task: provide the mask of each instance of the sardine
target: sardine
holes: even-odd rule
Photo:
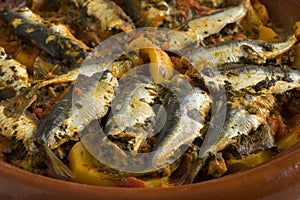
[[[27,67],[23,65],[17,61],[13,59],[9,58],[2,47],[0,47],[0,101],[3,100],[12,98],[18,95],[31,86],[26,68]]]
[[[122,60],[120,61],[116,61],[112,63],[103,61],[102,64],[94,63],[87,63],[83,64],[80,68],[76,68],[72,70],[67,73],[51,79],[36,82],[31,85],[34,85],[22,94],[11,100],[11,104],[14,105],[14,112],[15,117],[19,116],[35,101],[40,89],[47,86],[52,84],[69,83],[74,83],[77,79],[80,74],[87,74],[91,75],[96,73],[100,73],[106,70],[108,70],[114,77],[118,78],[121,76],[133,67],[132,61],[126,60]]]
[[[228,108],[228,112],[222,133],[215,144],[208,144],[205,141],[213,141],[210,139],[219,135],[213,135],[213,134],[205,136],[204,142],[200,150],[199,154],[199,158],[202,159],[210,155],[213,155],[219,151],[223,150],[227,146],[233,142],[235,142],[232,139],[240,135],[246,135],[250,133],[250,131],[255,131],[259,126],[263,124],[267,124],[267,119],[275,105],[275,100],[274,96],[270,95],[262,95],[258,96],[254,95],[245,95],[243,96],[236,96],[227,102]]]
[[[7,101],[2,101],[0,104],[0,136],[5,138],[5,140],[9,141],[13,141],[13,145],[8,153],[8,162],[18,167],[31,172],[38,172],[43,161],[44,160],[40,157],[41,153],[38,147],[34,142],[33,139],[36,133],[39,122],[36,116],[28,111],[26,111],[20,116],[16,118],[12,114],[9,108],[11,104]]]
[[[111,71],[116,77],[120,76],[118,73],[113,71],[112,69],[115,69],[124,70],[120,68],[125,67],[124,71],[130,69],[131,65],[129,63],[128,66],[126,61],[116,61],[112,63],[103,63],[100,65],[95,64],[89,65],[82,65],[82,67],[73,69],[67,73],[51,79],[46,80],[39,82],[39,81],[34,84],[27,93],[26,95],[28,98],[34,96],[32,95],[36,94],[39,89],[47,86],[53,84],[57,84],[71,82],[75,82],[81,73],[86,73],[83,71],[89,71],[89,74],[93,74],[101,72],[107,70]]]
[[[250,5],[250,0],[244,0],[237,6],[224,9],[218,11],[211,14],[202,16],[196,17],[174,29],[179,32],[174,32],[169,36],[169,40],[164,45],[164,49],[167,49],[171,51],[180,51],[186,47],[192,45],[199,46],[203,39],[211,35],[218,33],[227,25],[231,23],[237,23],[246,16],[248,8]]]
[[[0,134],[8,138],[16,138],[16,140],[19,140],[23,142],[24,146],[30,155],[36,152],[36,147],[32,139],[35,135],[37,131],[38,122],[37,118],[27,111],[18,118],[14,117],[7,108],[9,103],[3,100],[0,104]]]
[[[197,87],[193,87],[188,81],[187,77],[183,75],[177,75],[169,82],[167,82],[163,85],[169,90],[164,99],[164,106],[167,111],[167,120],[165,125],[159,134],[157,143],[154,148],[155,153],[153,159],[153,166],[160,168],[167,164],[171,164],[172,158],[180,156],[175,153],[184,145],[190,145],[196,137],[201,136],[201,131],[204,126],[206,117],[210,109],[211,101],[211,97],[204,91]]]
[[[66,62],[73,65],[76,64],[80,64],[84,60],[88,53],[88,47],[82,42],[76,39],[65,26],[61,24],[57,25],[51,23],[43,19],[38,15],[34,13],[26,7],[17,9],[7,8],[0,14],[2,19],[6,22],[10,24],[12,29],[16,35],[26,42],[32,43],[36,45],[52,56],[58,59],[62,62]]]
[[[86,27],[94,32],[99,34],[101,37],[106,38],[115,34],[119,32],[128,31],[134,29],[135,27],[132,21],[120,7],[113,2],[109,0],[75,0],[76,3],[82,11],[86,17],[84,15],[82,21],[86,20]]]
[[[95,118],[99,119],[104,116],[107,112],[111,102],[114,97],[114,89],[117,87],[118,83],[117,79],[108,72],[104,72],[101,77],[101,73],[95,74],[91,77],[86,77],[81,74],[77,81],[79,81],[80,87],[76,86],[76,83],[73,87],[73,92],[68,93],[53,109],[49,115],[44,119],[38,129],[38,132],[35,138],[40,138],[52,150],[58,148],[62,144],[71,139],[78,139],[76,134],[82,131],[85,125]],[[93,85],[98,82],[99,82],[94,89]]]
[[[274,96],[270,95],[262,95],[258,96],[254,95],[246,95],[240,96],[234,96],[227,102],[228,108],[226,119],[225,123],[221,132],[211,132],[211,134],[206,134],[198,155],[198,160],[192,170],[185,174],[180,181],[180,184],[185,183],[192,183],[199,171],[204,165],[207,158],[213,155],[222,150],[229,145],[235,143],[235,137],[243,135],[248,135],[252,131],[257,130],[259,126],[267,124],[267,119],[275,105],[275,100]]]
[[[194,68],[200,72],[206,67],[214,67],[226,63],[234,63],[247,61],[251,61],[252,63],[261,64],[266,63],[267,59],[272,59],[284,53],[291,49],[297,40],[294,34],[285,41],[281,42],[268,42],[257,40],[236,40],[220,43],[197,49],[185,55],[182,59],[189,62]]]
[[[143,0],[137,1],[139,0],[129,0],[125,1],[127,8],[127,12],[134,21],[138,27],[158,27],[173,28],[177,26],[183,22],[184,17],[184,13],[176,9],[176,3],[172,1],[159,1]]]
[[[112,103],[112,116],[107,122],[105,127],[105,131],[107,135],[115,136],[120,135],[130,135],[131,137],[135,137],[135,143],[132,150],[133,152],[137,152],[145,139],[147,138],[149,132],[153,132],[153,128],[155,121],[156,114],[151,106],[154,102],[154,100],[158,95],[157,87],[155,86],[149,78],[143,76],[135,77],[128,76],[125,78],[123,77],[120,81],[121,88],[119,90],[116,94],[116,98]]]
[[[293,89],[300,89],[300,71],[292,69],[286,66],[281,67],[267,67],[255,65],[237,64],[227,64],[218,67],[217,69],[206,69],[201,72],[201,76],[206,84],[213,83],[218,85],[222,85],[228,90],[232,91],[236,91],[244,89],[251,93],[272,94],[280,94]]]
[[[109,72],[106,71],[102,73],[97,73],[90,77],[86,77],[85,75],[80,75],[78,78],[78,84],[73,85],[73,93],[69,93],[52,109],[51,113],[44,118],[37,130],[37,133],[35,139],[45,150],[47,154],[55,173],[59,176],[63,177],[70,176],[70,172],[66,166],[57,158],[53,152],[56,149],[64,143],[70,140],[79,140],[79,134],[84,128],[88,124],[95,119],[100,119],[107,113],[114,95],[114,89],[117,87],[118,83],[117,79]]]

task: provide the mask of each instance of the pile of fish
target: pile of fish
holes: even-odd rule
[[[222,176],[230,172],[229,164],[232,160],[243,159],[251,155],[270,150],[273,156],[279,152],[276,142],[285,136],[278,136],[278,126],[285,126],[281,112],[282,106],[300,92],[300,72],[293,64],[297,42],[297,36],[294,32],[284,38],[274,33],[274,40],[266,41],[257,36],[263,28],[273,30],[256,15],[250,0],[230,1],[197,0],[187,1],[172,1],[132,0],[125,1],[91,0],[33,1],[13,6],[8,3],[0,12],[0,33],[4,36],[0,41],[0,77],[0,157],[12,164],[31,172],[63,179],[72,180],[75,172],[69,166],[68,154],[73,147],[80,142],[91,143],[91,148],[86,147],[100,163],[116,167],[106,168],[107,173],[114,172],[116,177],[169,177],[168,187],[175,184],[188,184]],[[123,32],[130,33],[137,28],[153,26],[154,33],[161,27],[171,30],[167,38],[161,38],[160,47],[146,33],[131,38],[127,48],[137,47],[132,51],[123,53],[112,62],[108,62],[105,58],[97,58],[95,63],[90,56],[99,44],[114,35]],[[27,63],[23,56],[33,55],[31,51],[23,51],[25,47],[35,50],[34,56]],[[277,129],[269,122],[276,117]],[[113,54],[115,46],[111,46],[107,54]],[[139,160],[140,154],[145,154],[147,159]],[[148,48],[138,49],[141,44]],[[107,145],[102,144],[105,139]],[[94,137],[93,141],[87,139]]]

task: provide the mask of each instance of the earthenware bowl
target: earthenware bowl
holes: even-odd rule
[[[33,174],[22,170],[3,162],[0,162],[0,199],[72,199],[131,199],[129,200],[138,199],[199,199],[203,200],[208,199],[280,199],[300,199],[300,141],[288,150],[277,155],[269,161],[244,172],[240,172],[220,178],[195,184],[168,188],[144,189],[122,188],[115,188],[101,187],[75,183],[58,180]],[[275,22],[284,30],[291,26],[296,20],[300,20],[300,0],[262,0],[268,7],[270,15]]]

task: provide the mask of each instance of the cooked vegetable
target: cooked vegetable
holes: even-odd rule
[[[246,170],[265,162],[270,159],[271,159],[274,154],[275,156],[275,153],[269,150],[265,150],[267,151],[261,151],[257,153],[254,153],[245,157],[238,159],[229,159],[226,163],[230,171],[233,172],[242,170]]]
[[[168,185],[168,177],[139,177],[138,179],[133,177],[129,174],[121,173],[106,166],[102,164],[91,155],[85,148],[82,142],[79,142],[74,145],[70,151],[68,156],[68,160],[71,161],[69,165],[74,174],[74,176],[71,180],[76,182],[94,185],[113,187],[119,186],[124,187],[145,187],[149,188],[160,187],[164,187]]]
[[[70,168],[74,174],[74,176],[71,180],[82,183],[105,186],[118,186],[118,184],[120,184],[121,179],[117,177],[114,177],[116,172],[113,171],[104,165],[100,163],[87,151],[81,142],[79,142],[74,145],[70,151],[68,157],[69,162],[70,160],[70,165],[69,163]],[[110,174],[107,170],[111,170]]]

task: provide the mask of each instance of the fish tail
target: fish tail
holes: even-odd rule
[[[72,171],[61,161],[47,145],[44,145],[45,150],[47,158],[49,159],[51,167],[54,173],[58,178],[67,179],[72,178],[74,175]]]

